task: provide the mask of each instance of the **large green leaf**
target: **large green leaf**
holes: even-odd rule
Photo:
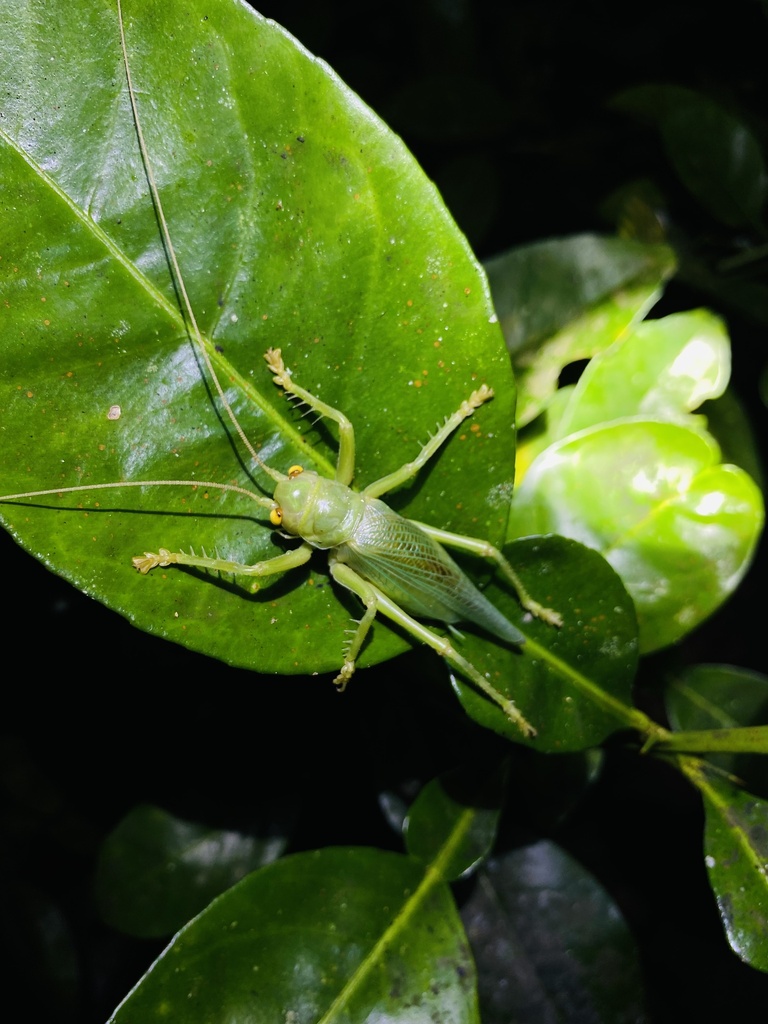
[[[217,899],[182,931],[110,1018],[116,1024],[173,1020],[185,1024],[244,1024],[255,1021],[291,1021],[302,1024],[323,1020],[329,1024],[351,1024],[367,1020],[404,1021],[436,1019],[454,1024],[474,1024],[478,1020],[474,968],[464,932],[448,887],[414,859],[380,850],[331,848],[286,858],[255,872]]]
[[[363,485],[411,459],[431,431],[482,381],[494,385],[497,397],[449,444],[419,482],[392,499],[409,514],[444,528],[502,539],[511,489],[514,386],[484,277],[436,192],[401,143],[331,71],[279,28],[234,0],[128,1],[125,11],[128,48],[147,144],[191,301],[233,408],[265,459],[284,472],[295,461],[327,473],[333,469],[333,431],[302,419],[273,385],[261,354],[279,345],[299,382],[348,414],[357,428],[357,480]],[[114,3],[29,0],[3,4],[0,261],[4,305],[0,435],[4,451],[0,493],[104,482],[172,479],[271,485],[263,473],[246,467],[222,411],[215,408],[179,312],[130,114]],[[147,487],[29,500],[1,507],[6,528],[41,561],[145,629],[234,663],[267,671],[304,672],[338,668],[344,631],[358,604],[328,585],[324,562],[265,585],[255,596],[242,583],[174,570],[139,577],[129,560],[144,550],[194,548],[249,562],[279,553],[283,544],[242,498],[208,489]],[[379,624],[360,661],[374,662],[405,648],[406,640]]]

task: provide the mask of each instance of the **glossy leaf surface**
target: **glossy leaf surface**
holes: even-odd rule
[[[703,426],[702,418],[689,415],[704,402],[722,396],[730,376],[730,343],[721,320],[706,310],[697,310],[639,323],[627,336],[593,358],[569,395],[566,407],[549,428],[549,437],[557,439],[606,422],[633,416],[665,422],[676,422],[690,426]]]
[[[638,958],[633,939],[619,910],[605,889],[575,861],[550,841],[542,841],[493,859],[479,873],[475,889],[462,912],[477,964],[479,994],[483,1024],[507,1024],[511,1021],[590,1021],[599,1024],[634,1024],[645,1019]]]
[[[721,401],[730,373],[730,343],[720,319],[703,309],[642,322],[643,309],[639,304],[620,326],[614,315],[617,293],[610,293],[597,308],[590,305],[594,295],[617,278],[595,271],[596,286],[586,274],[582,251],[593,252],[579,236],[566,245],[564,241],[547,243],[542,253],[530,246],[494,260],[494,292],[512,295],[514,280],[532,278],[544,255],[561,263],[559,274],[566,279],[568,267],[583,305],[581,317],[571,308],[567,325],[555,330],[556,316],[540,322],[545,334],[536,353],[523,349],[515,357],[522,371],[523,407],[529,402],[531,414],[547,409],[521,436],[517,459],[517,484],[507,536],[558,532],[601,550],[622,577],[638,608],[641,650],[648,652],[676,641],[709,615],[736,587],[750,563],[764,521],[763,501],[758,489],[742,470],[721,462],[717,445],[706,432],[706,419],[696,411],[704,402]],[[561,368],[575,357],[593,356],[576,383],[556,389]],[[589,343],[572,344],[587,323]],[[655,282],[660,289],[664,276],[659,266]],[[666,429],[661,424],[674,424],[689,431]]]
[[[354,1024],[362,1020],[412,1021],[416,1019],[438,1019],[455,1024],[478,1022],[474,970],[461,922],[447,886],[425,877],[422,865],[405,856],[369,849],[328,849],[288,857],[254,873],[218,899],[182,931],[110,1018],[116,1024],[173,1020],[186,1024],[242,1024],[257,1020],[288,1020],[301,1024],[323,1020],[331,1024]]]
[[[157,807],[143,805],[132,810],[109,835],[102,846],[95,881],[96,895],[102,917],[112,926],[129,934],[145,938],[169,935],[183,926],[212,900],[252,871],[278,857],[285,846],[285,840],[279,836],[262,839],[229,830],[220,830],[181,820]]]
[[[768,802],[746,792],[727,779],[702,768],[691,773],[703,796],[706,820],[704,846],[707,870],[727,936],[733,950],[744,960],[760,970],[768,971],[768,828]]]
[[[284,471],[295,462],[330,474],[336,457],[332,429],[311,425],[276,389],[261,356],[269,346],[280,346],[298,381],[351,416],[357,431],[357,481],[364,485],[412,458],[435,426],[484,380],[496,388],[496,399],[477,414],[475,429],[453,439],[418,484],[393,498],[408,513],[441,527],[502,539],[508,510],[497,493],[511,490],[514,386],[484,277],[430,182],[397,139],[330,70],[275,25],[238,3],[129,0],[125,6],[127,42],[148,149],[193,307],[232,407],[265,459]],[[181,319],[148,190],[127,95],[114,5],[59,1],[6,6],[3,125],[0,131],[0,171],[5,192],[0,234],[5,354],[0,372],[0,436],[4,452],[0,493],[113,481],[164,480],[232,482],[269,491],[271,480],[245,465],[222,411],[215,409]],[[209,489],[147,487],[29,500],[0,508],[7,529],[41,561],[142,628],[233,663],[266,671],[305,672],[338,669],[343,633],[357,604],[328,585],[323,559],[285,579],[273,579],[255,596],[242,582],[183,571],[156,572],[143,579],[131,568],[130,557],[161,546],[253,562],[284,550],[258,508],[238,496]],[[379,623],[361,661],[378,661],[408,645]]]
[[[619,577],[598,553],[562,537],[531,537],[506,547],[505,552],[533,597],[563,614],[563,626],[559,629],[522,614],[517,601],[496,577],[485,590],[494,602],[520,629],[527,639],[521,648],[501,644],[464,628],[459,649],[504,694],[511,697],[538,733],[526,741],[540,751],[559,752],[574,751],[597,745],[618,728],[648,729],[649,721],[632,707],[631,691],[637,663],[637,628],[634,606]],[[454,676],[454,685],[466,710],[480,723],[514,740],[522,740],[520,731],[489,701]]]

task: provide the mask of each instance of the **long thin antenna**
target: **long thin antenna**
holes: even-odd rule
[[[181,300],[182,312],[189,332],[204,360],[207,371],[220,398],[222,404],[245,448],[257,464],[276,481],[287,479],[284,475],[263,462],[238,421],[225,395],[196,320],[170,234],[156,182],[153,168],[145,141],[129,64],[121,0],[117,0],[121,47],[131,107],[143,163],[158,221],[169,261],[174,282]]]
[[[69,486],[22,492],[0,496],[1,501],[8,502],[20,499],[81,492],[131,487],[184,486],[190,486],[194,488],[211,489],[238,493],[244,495],[263,507],[273,509],[276,503],[270,499],[238,485],[207,481],[179,480],[166,480],[126,481]]]

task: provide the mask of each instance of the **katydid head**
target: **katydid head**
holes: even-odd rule
[[[336,547],[348,539],[361,512],[362,499],[360,495],[343,484],[297,466],[292,466],[287,477],[276,485],[274,499],[278,507],[269,515],[273,524],[281,527],[289,536],[299,536],[314,547],[324,549]]]

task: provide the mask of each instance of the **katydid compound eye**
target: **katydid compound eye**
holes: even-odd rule
[[[270,522],[275,526],[280,526],[282,522],[283,515],[282,508],[276,507],[270,511]]]
[[[289,468],[288,473],[288,477],[292,479],[304,472],[303,466],[298,465],[294,465]]]

